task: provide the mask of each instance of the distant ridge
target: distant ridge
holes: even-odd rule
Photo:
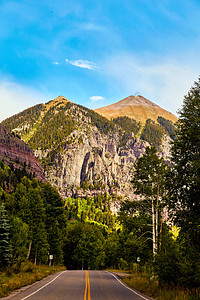
[[[175,122],[177,121],[177,117],[171,113],[166,110],[163,109],[151,101],[139,95],[137,96],[130,95],[132,96],[130,96],[110,105],[96,109],[94,111],[109,119],[125,116],[132,118],[143,123],[148,119],[151,119],[156,122],[159,115],[170,121]]]

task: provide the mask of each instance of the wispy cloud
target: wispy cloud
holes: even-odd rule
[[[52,64],[55,65],[60,65],[62,63],[55,61],[53,61]]]
[[[9,81],[3,80],[5,81],[0,81],[0,104],[1,108],[0,113],[0,122],[9,117],[29,107],[45,101],[48,100],[48,95],[44,95],[38,91],[36,89],[17,84],[17,83],[7,80]]]
[[[70,64],[80,68],[92,70],[99,69],[99,68],[96,63],[95,63],[91,61],[79,59],[80,60],[72,60],[66,59],[65,61]]]
[[[93,96],[89,98],[92,102],[96,102],[106,99],[104,97],[100,96]]]

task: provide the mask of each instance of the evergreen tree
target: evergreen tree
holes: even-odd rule
[[[172,194],[171,203],[173,204],[176,211],[176,215],[181,226],[184,226],[189,224],[196,228],[200,223],[200,203],[199,199],[200,191],[200,78],[190,90],[188,94],[184,99],[182,110],[179,111],[180,118],[177,124],[177,132],[175,141],[172,149],[173,175],[173,181],[171,187]]]
[[[152,146],[156,146],[156,147],[160,145],[162,141],[163,135],[167,133],[166,132],[163,127],[158,124],[156,124],[153,120],[149,119],[147,119],[140,138],[143,140],[147,141]]]
[[[10,246],[9,239],[10,227],[8,221],[7,215],[4,204],[3,203],[0,207],[0,266],[6,266],[9,264],[10,260]]]
[[[45,226],[45,216],[46,218],[44,204],[42,200],[40,191],[39,187],[35,188],[35,189],[31,187],[28,192],[28,196],[30,203],[31,210],[30,213],[30,218],[28,224],[30,229],[29,233],[29,237],[32,242],[32,246],[30,256],[33,261],[34,259],[35,265],[37,262],[42,263],[46,263],[48,259],[49,244],[48,243],[47,238],[47,234]]]
[[[11,227],[10,232],[10,238],[11,250],[12,258],[11,262],[13,263],[18,262],[19,264],[26,259],[28,248],[28,236],[29,228],[27,224],[22,221],[19,217],[13,216],[12,215],[10,222]]]
[[[179,241],[181,245],[180,252],[182,263],[180,273],[181,283],[185,285],[187,283],[190,288],[197,288],[200,284],[200,279],[199,275],[200,265],[200,203],[199,199],[200,191],[200,77],[185,97],[182,108],[179,112],[180,117],[177,123],[177,131],[175,140],[172,149],[172,171],[170,189],[170,199],[169,204],[175,221],[181,228],[179,237]]]

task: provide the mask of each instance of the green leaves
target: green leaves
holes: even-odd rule
[[[129,132],[129,134],[133,132],[136,135],[140,129],[141,128],[141,124],[137,122],[136,121],[136,120],[130,118],[125,116],[121,117],[119,117],[112,119],[113,122],[118,125],[122,127],[124,131],[125,130],[128,134]]]
[[[171,205],[175,202],[179,202],[179,206],[177,206],[176,213],[178,220],[183,224],[186,218],[192,219],[195,218],[200,221],[199,217],[200,215],[200,204],[199,200],[200,188],[200,81],[194,83],[194,85],[185,97],[183,106],[180,112],[180,118],[177,124],[177,136],[172,149],[173,175],[173,184],[171,187]]]
[[[148,198],[149,197],[156,196],[158,192],[158,188],[160,196],[164,193],[165,189],[165,180],[168,168],[168,165],[167,165],[162,157],[160,158],[158,157],[156,148],[154,147],[147,147],[144,155],[136,161],[135,168],[134,176],[132,181],[134,189],[136,194],[142,195]]]
[[[166,132],[163,127],[162,127],[158,124],[157,124],[153,121],[151,119],[147,119],[149,120],[146,120],[145,126],[143,130],[141,135],[141,139],[146,141],[149,142],[150,145],[154,146],[158,146],[161,144],[163,135],[167,133]]]
[[[10,261],[10,244],[9,240],[10,226],[8,221],[7,212],[6,212],[4,204],[1,204],[0,209],[0,266],[7,266]]]

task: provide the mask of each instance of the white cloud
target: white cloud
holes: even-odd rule
[[[100,101],[106,99],[104,97],[100,96],[93,96],[89,98],[92,102],[95,102]]]
[[[70,64],[75,66],[78,67],[91,70],[99,69],[100,68],[96,65],[97,64],[91,61],[85,60],[79,59],[81,60],[72,60],[66,59],[65,61]]]
[[[27,108],[46,101],[46,96],[34,89],[20,85],[10,81],[7,81],[3,80],[5,81],[0,81],[0,105],[1,109],[0,110],[0,122],[9,117]]]

